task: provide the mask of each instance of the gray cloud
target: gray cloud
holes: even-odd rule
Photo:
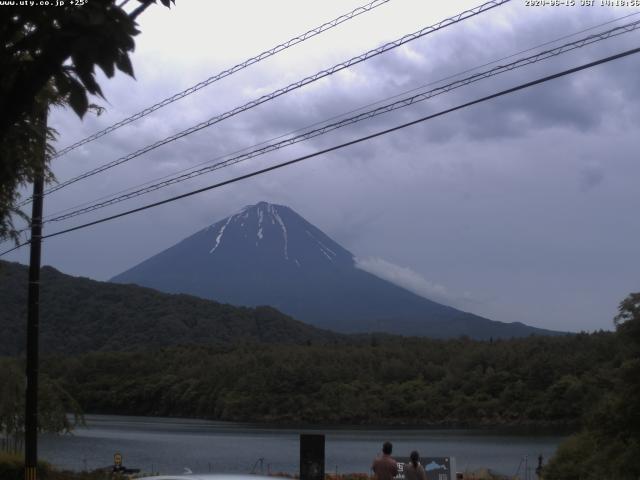
[[[610,327],[617,302],[637,287],[637,274],[628,259],[638,257],[639,226],[624,219],[634,218],[640,198],[635,180],[640,174],[637,158],[638,90],[634,87],[640,74],[640,63],[632,57],[456,113],[288,168],[45,243],[45,261],[67,272],[106,279],[247,204],[263,200],[287,204],[384,274],[397,276],[407,287],[488,317],[506,321],[518,320],[542,327],[574,330]],[[528,10],[514,2],[509,6],[482,15],[247,112],[47,198],[46,209],[49,213],[212,159],[535,45],[628,13],[609,9]],[[385,18],[403,19],[407,26],[389,22],[356,24],[230,78],[54,162],[57,175],[62,180],[113,159],[397,36],[429,23],[428,17],[391,4]],[[260,50],[275,31],[264,20],[252,27],[255,34],[238,46],[216,31],[205,34],[187,23],[183,30],[178,17],[145,23],[134,62],[138,82],[122,77],[101,80],[110,103],[104,116],[79,122],[70,112],[55,112],[51,118],[65,145],[200,80]],[[557,59],[478,83],[394,113],[380,117],[95,214],[46,228],[48,232],[190,190],[405,122],[534,78],[630,47],[639,36],[637,32]],[[180,32],[174,44],[162,43],[169,26]],[[177,5],[176,12],[197,7]],[[26,261],[24,252],[10,258]],[[229,26],[243,17],[228,18]]]
[[[447,288],[440,284],[427,279],[423,275],[408,267],[398,265],[380,258],[373,257],[371,258],[356,258],[356,267],[404,288],[416,294],[425,298],[459,308],[463,308],[470,303],[478,303],[473,298],[470,292],[465,292],[461,295],[454,295]]]
[[[583,191],[587,191],[596,187],[602,183],[605,177],[605,171],[602,165],[598,162],[589,162],[584,166],[580,172],[580,186]]]

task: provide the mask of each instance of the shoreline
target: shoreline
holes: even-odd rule
[[[439,423],[393,422],[330,423],[289,422],[276,419],[270,420],[224,420],[201,417],[181,416],[161,416],[108,412],[88,412],[83,414],[84,417],[122,417],[128,419],[133,419],[163,421],[183,421],[204,422],[215,424],[266,429],[289,430],[354,430],[358,431],[373,430],[428,430],[437,431],[476,430],[480,432],[502,434],[519,434],[517,433],[536,435],[552,434],[570,435],[579,431],[581,427],[578,423],[566,422],[527,422],[494,424],[496,423],[465,423],[443,422]]]
[[[426,457],[455,456],[459,471],[473,471],[487,467],[496,472],[513,474],[524,455],[534,459],[541,452],[545,458],[551,458],[564,438],[556,432],[523,430],[485,429],[423,429],[417,427],[393,429],[387,426],[372,426],[352,428],[346,425],[316,425],[312,431],[300,426],[292,426],[225,422],[172,417],[118,416],[87,414],[86,427],[78,428],[70,435],[59,436],[47,435],[42,437],[40,445],[41,458],[63,469],[78,471],[95,469],[110,464],[115,452],[122,453],[124,466],[150,471],[179,474],[187,467],[196,472],[248,473],[259,458],[264,460],[264,472],[298,472],[299,435],[305,433],[324,433],[326,441],[326,473],[340,472],[366,472],[384,441],[392,441],[395,457],[406,457],[414,448]]]

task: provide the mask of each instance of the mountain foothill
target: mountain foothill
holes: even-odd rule
[[[189,344],[212,345],[229,345],[237,343],[334,344],[361,339],[373,333],[436,338],[456,338],[462,336],[483,340],[558,333],[527,326],[519,322],[505,323],[491,320],[432,301],[358,268],[355,256],[289,207],[259,202],[217,222],[105,282],[69,276],[47,266],[42,269],[41,316],[42,345],[45,352],[79,353],[93,351],[115,351]],[[0,266],[0,332],[5,340],[0,347],[0,354],[15,355],[21,353],[25,334],[27,268],[19,264],[2,262]]]

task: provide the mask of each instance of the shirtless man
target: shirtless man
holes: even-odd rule
[[[382,455],[375,458],[373,462],[372,467],[376,480],[392,480],[398,473],[398,469],[397,462],[391,457],[392,449],[392,444],[388,441],[383,444],[382,451]]]

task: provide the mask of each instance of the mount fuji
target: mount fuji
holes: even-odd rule
[[[288,207],[261,202],[213,224],[111,279],[115,283],[132,283],[170,293],[184,293],[235,305],[249,306],[270,305],[299,320],[323,328],[346,333],[383,332],[403,335],[448,338],[463,335],[478,339],[505,338],[556,333],[521,324],[497,322],[429,300],[356,267],[355,256]]]

